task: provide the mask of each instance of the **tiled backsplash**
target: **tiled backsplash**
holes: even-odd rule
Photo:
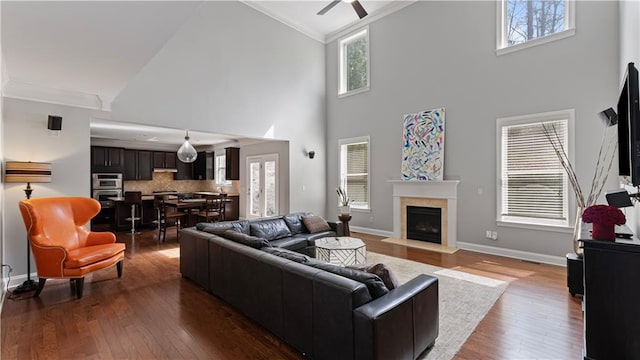
[[[233,194],[238,193],[239,185],[239,181],[233,181],[231,186],[221,186],[216,184],[214,180],[173,180],[174,174],[169,172],[153,172],[153,177],[151,181],[124,181],[124,191],[140,191],[144,194],[151,194],[155,191],[172,190],[180,192],[210,191],[215,192],[219,191]]]

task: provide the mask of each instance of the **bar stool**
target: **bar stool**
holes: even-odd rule
[[[130,206],[131,212],[131,216],[124,219],[127,221],[131,221],[131,234],[138,234],[141,232],[136,232],[135,226],[135,222],[141,220],[142,216],[142,193],[139,191],[127,191],[124,195],[124,199],[125,205]],[[137,213],[136,208],[137,206],[140,210],[140,216],[136,216]]]

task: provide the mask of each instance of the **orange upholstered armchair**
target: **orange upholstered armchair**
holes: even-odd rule
[[[53,197],[24,200],[20,201],[19,206],[27,231],[30,244],[36,264],[39,281],[35,296],[40,294],[48,278],[68,278],[75,282],[76,294],[79,300],[82,296],[85,275],[97,270],[116,265],[118,277],[122,276],[122,266],[124,257],[125,245],[121,243],[116,243],[115,235],[110,232],[90,232],[85,225],[100,211],[100,203],[94,199],[81,197]]]

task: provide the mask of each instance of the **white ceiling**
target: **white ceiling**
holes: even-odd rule
[[[73,96],[80,94],[97,97],[102,104],[111,102],[126,85],[198,9],[202,1],[0,1],[4,91],[6,96],[13,89],[20,89],[21,93],[14,96],[24,98],[24,89],[34,89],[41,94],[63,91]],[[303,0],[283,1],[240,0],[246,4],[296,29],[321,42],[345,28],[370,21],[394,5],[411,2],[416,0],[359,0],[369,15],[360,21],[350,3],[340,3],[324,15],[315,15],[332,0],[318,1]],[[179,143],[185,135],[175,136],[183,130],[169,129],[142,129],[135,127],[123,130],[124,123],[110,128],[97,123],[91,129],[93,138],[101,138],[145,140],[156,135],[160,142]],[[230,137],[222,136],[208,141],[228,141]],[[195,132],[192,137],[195,143],[197,137]]]

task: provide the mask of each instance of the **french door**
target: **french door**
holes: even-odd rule
[[[247,217],[250,218],[273,216],[278,214],[278,154],[263,155],[247,157],[247,172],[248,183],[247,188],[248,192],[247,201]]]

